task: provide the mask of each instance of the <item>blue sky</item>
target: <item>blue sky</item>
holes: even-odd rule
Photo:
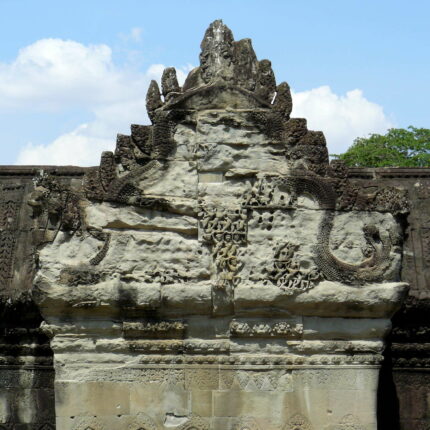
[[[250,36],[258,57],[271,59],[278,82],[287,80],[294,91],[294,116],[307,116],[310,128],[321,129],[326,133],[330,152],[340,152],[346,149],[358,135],[384,131],[387,127],[412,125],[430,128],[430,25],[430,1],[323,1],[255,0],[205,1],[191,0],[154,2],[141,0],[103,1],[0,0],[0,164],[24,163],[29,164],[52,163],[89,165],[97,163],[100,151],[114,147],[116,132],[127,133],[130,123],[145,123],[144,98],[149,80],[160,76],[163,66],[176,66],[183,77],[192,66],[198,65],[199,44],[209,23],[219,17],[231,28],[236,40]]]

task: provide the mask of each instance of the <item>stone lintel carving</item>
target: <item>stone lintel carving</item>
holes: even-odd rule
[[[131,322],[123,322],[122,329],[126,338],[142,337],[143,338],[181,338],[185,336],[186,324],[180,321],[170,322],[164,322],[153,323]]]
[[[230,334],[235,337],[260,337],[264,338],[266,337],[295,338],[303,336],[303,325],[295,323],[291,321],[273,321],[257,322],[239,321],[235,320],[230,323]]]

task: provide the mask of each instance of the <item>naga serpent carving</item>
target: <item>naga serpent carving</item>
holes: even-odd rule
[[[391,246],[389,234],[383,234],[374,224],[366,225],[362,230],[369,249],[369,254],[360,264],[352,264],[339,260],[331,251],[329,242],[334,222],[336,206],[336,194],[332,186],[316,175],[311,176],[309,171],[293,171],[291,176],[276,179],[277,184],[280,189],[284,189],[296,199],[300,195],[307,195],[316,200],[319,206],[324,212],[318,228],[317,244],[315,246],[315,262],[323,273],[326,278],[330,280],[351,283],[373,282],[380,281],[387,267]]]

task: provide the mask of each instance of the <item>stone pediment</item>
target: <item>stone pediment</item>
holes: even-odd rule
[[[349,178],[346,166],[329,162],[326,142],[322,132],[308,130],[305,119],[290,117],[293,105],[287,83],[277,84],[269,60],[257,60],[249,38],[235,43],[231,31],[219,20],[208,28],[201,45],[200,66],[191,71],[183,87],[179,86],[174,68],[165,69],[160,86],[153,80],[147,92],[147,109],[152,125],[132,125],[130,136],[118,135],[115,152],[103,152],[99,166],[86,170],[81,181],[63,181],[54,175],[42,174],[35,178],[36,187],[27,200],[32,212],[34,246],[38,249],[37,271],[33,291],[44,320],[40,330],[51,339],[57,374],[57,420],[61,428],[127,428],[134,424],[154,428],[221,429],[335,428],[352,422],[370,429],[376,428],[374,409],[377,372],[391,315],[398,309],[408,287],[400,279],[403,233],[400,217],[409,211],[405,193],[393,186],[359,188]],[[320,406],[303,408],[311,397]],[[367,412],[356,411],[357,398]],[[350,396],[345,404],[341,396]]]

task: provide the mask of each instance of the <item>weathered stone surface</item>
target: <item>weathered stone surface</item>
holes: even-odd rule
[[[392,315],[399,309],[408,289],[407,279],[417,291],[415,276],[426,277],[405,268],[411,241],[418,233],[410,229],[403,245],[410,195],[396,183],[361,179],[336,162],[329,166],[324,134],[307,130],[305,119],[290,118],[292,106],[289,84],[277,84],[269,60],[257,60],[249,38],[236,42],[231,31],[219,20],[208,28],[201,46],[200,66],[192,71],[181,89],[173,68],[165,69],[160,88],[154,80],[148,90],[147,107],[152,126],[132,125],[130,136],[118,135],[116,151],[103,153],[99,168],[62,170],[29,168],[19,181],[3,181],[0,201],[2,302],[20,303],[24,290],[28,295],[27,318],[13,318],[7,313],[5,327],[24,329],[18,343],[6,334],[0,355],[0,384],[6,388],[0,403],[0,423],[52,425],[54,415],[52,381],[24,383],[32,372],[52,371],[52,347],[55,370],[55,412],[57,429],[253,429],[377,429],[376,405],[379,368]],[[393,351],[397,365],[408,366],[420,348],[420,365],[427,361],[428,349],[416,346],[423,331],[399,327],[394,335]],[[402,425],[426,419],[423,405],[415,412],[402,405]],[[425,187],[420,182],[411,190],[418,207],[425,197]],[[2,363],[19,367],[12,383]],[[427,222],[423,222],[420,239],[425,243]],[[403,369],[396,383],[406,385],[404,374]]]

